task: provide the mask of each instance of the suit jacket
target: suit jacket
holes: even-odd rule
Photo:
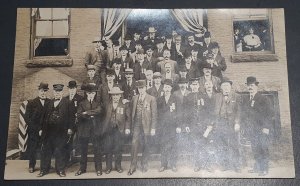
[[[33,99],[28,101],[28,103],[26,107],[25,118],[24,118],[28,126],[28,130],[27,128],[28,134],[33,136],[38,135],[38,131],[42,129],[43,120],[42,122],[43,115],[50,101],[50,99],[46,98],[44,104],[44,106],[41,104],[40,99],[41,98],[37,97]]]
[[[97,66],[98,70],[101,68],[106,67],[108,58],[108,55],[106,51],[104,50],[99,50],[101,51],[97,52],[94,47],[92,47],[86,52],[85,56],[84,61],[85,59],[85,65],[92,65],[90,64]]]
[[[216,55],[215,61],[217,62],[218,66],[214,65],[212,69],[212,75],[213,75],[220,78],[221,79],[223,78],[222,71],[225,71],[227,68],[226,61],[225,63],[225,58],[221,56],[220,52],[219,54]]]
[[[124,104],[123,105],[122,100],[120,100],[117,106],[116,111],[116,120],[118,128],[121,133],[124,133],[125,129],[131,129],[131,113],[129,103]],[[112,130],[112,127],[110,122],[112,117],[113,107],[113,105],[112,100],[111,100],[108,105],[106,111],[104,120],[103,125],[103,132],[104,134]]]
[[[178,62],[179,65],[183,64],[184,60],[184,56],[181,56],[184,55],[186,52],[186,46],[182,44],[180,44],[179,51],[178,53],[177,49],[176,48],[176,44],[174,44],[171,50],[171,59]],[[180,55],[180,52],[179,54],[180,51],[182,55]]]
[[[245,128],[250,130],[250,133],[254,136],[261,133],[262,129],[264,128],[271,129],[272,125],[271,125],[274,114],[274,112],[271,106],[271,103],[268,97],[264,96],[259,92],[255,94],[254,98],[250,101],[250,96],[246,96],[243,100],[242,113],[242,117],[245,124]]]
[[[149,60],[146,56],[145,58],[145,62],[146,60],[148,64],[149,63],[150,64],[150,68],[153,72],[157,72],[156,65],[157,67],[158,59],[152,56]]]
[[[211,76],[211,80],[213,85],[213,91],[216,92],[220,92],[220,82],[221,82],[220,78],[219,78],[215,76]],[[200,76],[199,83],[199,90],[202,94],[203,93],[205,92],[205,88],[204,86],[206,81],[204,76],[202,76],[201,78]]]
[[[95,83],[97,88],[98,87],[99,87],[101,83],[103,80],[97,75],[95,75],[93,79],[90,79],[89,77],[85,79],[84,78],[82,85],[83,87],[90,83]]]
[[[155,49],[153,52],[153,57],[156,58],[163,57],[163,53],[164,49],[163,49],[160,51],[157,50],[159,49]]]
[[[100,114],[102,110],[100,103],[95,98],[90,104],[89,100],[85,99],[81,102],[80,101],[77,111],[78,118],[79,122],[78,123],[78,129],[77,133],[79,137],[85,137],[85,138],[89,137],[94,136],[94,135],[99,136],[103,134],[102,128],[100,120]],[[87,112],[87,114],[83,114],[83,112]]]
[[[124,82],[122,88],[123,92],[124,90],[123,97],[123,98],[128,100],[132,100],[132,97],[138,94],[138,90],[136,86],[136,82],[134,78],[132,81],[132,83],[130,87],[129,86],[127,83],[127,81]]]
[[[114,83],[117,84],[122,87],[123,83],[127,80],[126,79],[124,72],[123,73],[121,69],[118,75],[117,75],[115,71],[115,76]]]
[[[178,90],[176,90],[173,94],[176,99],[176,101],[178,104],[178,118],[177,116],[178,121],[181,126],[185,126],[184,125],[183,123],[185,122],[184,113],[186,112],[188,111],[186,111],[184,106],[187,105],[183,102],[186,101],[186,98],[191,92],[188,90],[185,91],[184,95],[182,94],[180,89]]]
[[[146,94],[144,100],[144,106],[142,112],[142,124],[144,132],[146,135],[150,135],[151,128],[152,129],[156,129],[157,119],[157,104],[156,99],[152,96],[148,94]],[[133,129],[135,125],[135,120],[137,105],[139,97],[139,95],[137,95],[133,97],[132,104],[132,119]]]
[[[134,78],[137,80],[145,79],[146,77],[144,73],[145,73],[145,70],[147,70],[151,69],[151,67],[149,63],[150,62],[148,62],[144,60],[142,65],[141,67],[140,62],[136,61],[133,68],[134,74]]]
[[[107,82],[106,82],[102,84],[101,84],[99,88],[99,93],[98,91],[97,99],[101,102],[99,103],[103,104],[103,107],[106,108],[109,102],[110,98],[109,93],[108,95],[109,89]],[[115,85],[114,83],[113,87]]]
[[[57,118],[55,124],[55,134],[62,137],[67,136],[67,130],[70,129],[74,130],[75,126],[74,125],[75,117],[72,112],[74,111],[71,108],[73,103],[64,97],[57,106],[58,112]],[[42,132],[42,137],[43,139],[48,137],[50,135],[48,134],[53,134],[51,130],[51,121],[53,117],[51,117],[54,107],[54,99],[51,99],[49,103],[45,109],[45,113],[44,111],[42,122],[43,121]]]
[[[70,96],[69,95],[65,97],[66,99],[71,101],[71,103],[72,103],[70,108],[72,109],[72,113],[75,115],[77,113],[77,109],[79,105],[80,102],[84,100],[84,97],[76,93],[73,98],[74,99],[70,100]]]
[[[198,67],[199,67],[198,62],[199,61],[194,62],[196,61],[192,61],[190,68],[191,69],[187,69],[187,72],[186,79],[189,80],[192,78],[198,78],[200,75],[201,74]]]
[[[176,97],[173,95],[171,95],[167,103],[166,104],[165,97],[166,96],[162,96],[158,98],[157,99],[158,115],[158,119],[159,127],[162,132],[162,138],[166,138],[166,137],[175,135],[176,133],[176,128],[178,127],[178,123],[179,124],[177,119],[178,115],[178,105]],[[173,109],[169,108],[172,107],[173,107]]]
[[[225,129],[228,130],[233,130],[234,128],[234,124],[238,123],[239,124],[240,124],[241,108],[241,96],[236,93],[232,91],[228,96],[228,98],[226,102],[222,94],[218,94],[216,97],[216,105],[214,113],[215,114],[216,128],[220,129],[221,130]],[[226,112],[223,114],[227,115],[227,120],[230,126],[231,127],[226,126],[226,123],[222,122],[219,122],[221,118],[222,119],[224,120],[224,116],[223,118],[222,115],[221,108],[223,101],[225,105],[226,103]]]
[[[209,125],[213,125],[214,123],[215,115],[214,117],[214,112],[216,105],[216,98],[221,96],[220,93],[212,92],[212,94],[210,98],[207,93],[208,92],[203,92],[202,95],[204,106],[204,115],[205,117],[203,119],[205,123],[205,124]]]
[[[171,79],[174,85],[178,83],[177,82],[179,81],[179,75],[174,73],[171,74]],[[162,81],[163,83],[166,78],[166,74],[162,74]]]
[[[148,94],[156,98],[161,97],[159,96],[163,96],[164,92],[163,89],[163,85],[161,84],[158,90],[156,88],[154,84],[149,90],[148,88],[147,92]]]
[[[130,55],[130,54],[135,52],[136,50],[134,44],[133,45],[132,41],[128,47],[124,44],[123,46],[125,46],[128,51],[128,55]]]
[[[122,58],[122,57],[115,59],[116,60],[122,61],[121,62],[122,66],[121,64],[121,70],[123,71],[127,68],[133,68],[134,63],[132,57],[128,56],[130,57],[127,56],[124,61]]]

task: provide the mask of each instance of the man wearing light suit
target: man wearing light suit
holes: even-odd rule
[[[132,147],[131,158],[132,156],[131,165],[127,175],[132,175],[136,171],[138,150],[140,145],[142,146],[142,172],[146,172],[148,169],[149,145],[150,137],[155,135],[156,130],[157,116],[157,106],[156,99],[152,96],[146,93],[146,80],[140,80],[136,83],[139,93],[139,95],[134,96],[132,102],[132,128],[133,132]],[[126,129],[124,134],[129,134],[131,129]]]

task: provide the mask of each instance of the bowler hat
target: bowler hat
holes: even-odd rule
[[[214,56],[213,55],[210,51],[208,54],[207,52],[206,59],[213,59]]]
[[[45,91],[49,90],[48,85],[48,83],[44,83],[42,81],[38,87],[38,89],[43,89]]]
[[[187,37],[194,36],[194,33],[190,32],[188,32],[187,35]]]
[[[256,78],[257,77],[252,76],[248,76],[250,77],[247,77],[247,82],[246,83],[247,85],[251,84],[255,84],[258,85],[259,83]]]
[[[127,50],[126,46],[124,45],[122,45],[119,49],[119,51],[126,50]]]
[[[94,83],[88,83],[88,84],[84,86],[84,90],[87,92],[96,92],[97,90],[96,84]]]
[[[194,78],[190,78],[190,82],[198,82],[200,78],[198,77]]]
[[[96,66],[94,65],[87,65],[87,70],[96,70]]]
[[[225,77],[224,76],[220,83],[221,86],[223,83],[230,83],[232,86],[233,83],[229,78]]]
[[[161,78],[162,76],[160,72],[155,72],[153,75],[153,79],[157,78]]]
[[[208,31],[204,33],[204,38],[208,38],[211,37],[211,33]]]
[[[114,75],[115,75],[115,73],[113,69],[107,69],[106,74],[107,75],[111,76]]]
[[[141,88],[146,87],[146,80],[140,80],[136,81],[136,87]]]
[[[93,43],[100,42],[101,41],[100,37],[95,37],[92,42]]]
[[[138,49],[136,53],[137,54],[144,54],[144,50],[142,49]]]
[[[63,84],[54,84],[53,87],[54,90],[57,91],[62,91],[64,86]]]
[[[188,83],[188,80],[187,79],[182,77],[182,78],[179,79],[178,84],[183,84]]]
[[[107,93],[112,94],[123,94],[124,91],[123,91],[117,86],[114,87]]]
[[[70,80],[67,87],[70,88],[76,88],[77,86],[77,85],[76,81],[72,80],[71,82]]]
[[[168,85],[172,87],[173,85],[173,83],[171,79],[165,79],[163,83],[164,85]]]
[[[117,40],[114,40],[113,43],[114,46],[119,46],[120,44],[121,43]]]
[[[153,46],[151,45],[147,45],[144,47],[145,51],[148,51],[149,49],[153,50]]]
[[[158,38],[155,40],[155,44],[164,43],[164,40],[162,38]]]
[[[212,69],[212,68],[211,64],[207,63],[204,63],[202,67],[204,70],[204,68],[211,69]]]
[[[134,74],[133,69],[129,68],[126,68],[124,72],[126,74]]]

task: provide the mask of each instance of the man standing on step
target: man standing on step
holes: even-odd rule
[[[46,95],[49,89],[47,83],[44,83],[42,81],[38,87],[38,95],[39,96],[34,99],[29,101],[26,108],[25,117],[26,122],[28,126],[27,130],[28,132],[28,146],[27,150],[29,159],[29,170],[28,168],[29,173],[33,173],[35,171],[36,159],[36,151],[38,148],[40,144],[40,138],[39,131],[42,127],[42,123],[40,123],[44,111],[50,101],[51,100],[46,97]]]

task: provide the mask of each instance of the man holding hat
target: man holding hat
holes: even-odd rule
[[[46,108],[42,119],[43,123],[42,129],[40,132],[42,136],[42,145],[41,164],[41,168],[40,172],[38,176],[41,177],[48,174],[51,164],[51,158],[55,151],[55,167],[57,174],[61,177],[66,177],[65,170],[66,163],[65,160],[65,145],[70,142],[70,139],[74,129],[75,116],[73,115],[71,107],[72,107],[72,102],[65,98],[63,98],[63,84],[54,84],[53,87],[54,97],[49,103]]]
[[[132,140],[131,163],[130,168],[127,175],[132,175],[136,170],[137,162],[137,158],[139,146],[142,146],[142,162],[141,160],[142,167],[142,171],[145,172],[148,170],[148,162],[150,142],[150,138],[155,135],[156,131],[157,115],[157,104],[156,99],[152,96],[146,93],[146,80],[139,80],[136,85],[138,88],[139,94],[133,97],[132,104],[132,110],[131,108],[132,113],[131,117],[132,121],[132,130],[133,136]],[[130,129],[124,132],[129,135]]]
[[[108,56],[107,52],[102,45],[101,41],[102,43],[103,41],[99,38],[101,37],[95,37],[92,43],[93,43],[93,47],[86,52],[84,60],[85,61],[85,65],[86,67],[89,65],[95,65],[96,69],[95,70],[97,75],[98,75],[101,77],[105,77],[105,69],[107,64]]]
[[[72,106],[71,108],[73,112],[71,113],[73,114],[75,118],[77,117],[75,116],[76,114],[79,103],[84,99],[83,96],[79,95],[77,92],[77,85],[76,81],[72,80],[73,81],[69,81],[67,88],[68,86],[69,95],[65,98],[72,102],[71,106]],[[75,129],[69,143],[67,143],[66,148],[65,146],[67,152],[66,153],[66,161],[68,167],[68,165],[71,157],[71,152],[73,149],[73,140],[74,134],[77,130]],[[74,120],[74,126],[76,126],[77,119]]]
[[[130,130],[131,124],[131,114],[129,104],[129,102],[123,103],[121,99],[123,92],[119,87],[115,86],[108,92],[111,97],[110,101],[107,107],[105,112],[103,124],[104,140],[104,152],[106,155],[106,174],[109,174],[112,170],[112,162],[113,154],[115,157],[115,168],[117,172],[122,173],[123,171],[121,166],[122,154],[122,150],[125,138],[125,131]]]
[[[233,170],[237,172],[241,172],[239,145],[238,141],[238,137],[240,129],[240,125],[241,99],[239,95],[232,90],[232,86],[233,82],[227,78],[225,76],[221,82],[221,88],[222,96],[216,97],[216,105],[214,115],[215,119],[214,123],[215,127],[217,142],[216,142],[219,146],[219,153],[218,155],[220,162],[223,171],[229,170]]]
[[[100,124],[100,115],[102,111],[101,105],[96,98],[97,88],[95,84],[89,83],[85,89],[86,97],[81,103],[80,101],[77,111],[78,121],[78,130],[77,134],[79,139],[81,156],[80,163],[80,169],[76,172],[75,176],[78,176],[86,172],[87,166],[87,160],[88,144],[90,140],[93,143],[94,153],[95,168],[97,176],[100,176],[102,173],[102,156],[101,152],[102,134],[102,127]]]
[[[184,58],[184,54],[186,53],[186,46],[182,44],[182,39],[181,35],[177,34],[175,37],[175,43],[173,49],[172,47],[173,51],[171,52],[174,56],[173,58],[171,57],[172,60],[176,61],[180,64],[182,63]]]
[[[29,161],[29,170],[28,168],[29,173],[33,173],[35,171],[36,159],[36,150],[39,148],[41,140],[39,132],[42,128],[43,123],[42,119],[45,109],[49,103],[51,99],[48,99],[46,95],[49,89],[47,83],[43,83],[42,81],[38,87],[38,95],[35,99],[29,100],[27,106],[26,105],[25,119],[28,126],[27,130],[28,132],[28,142],[27,149]]]
[[[220,82],[221,82],[220,78],[217,77],[212,75],[212,68],[210,64],[207,63],[202,66],[203,69],[202,69],[204,76],[201,76],[199,79],[200,86],[199,88],[200,92],[204,93],[205,91],[205,82],[211,82],[211,83],[213,86],[213,91],[216,92],[220,92]]]
[[[177,119],[178,115],[178,106],[177,100],[175,96],[171,94],[172,88],[172,80],[166,79],[163,86],[164,95],[158,98],[157,99],[158,116],[159,130],[159,136],[161,147],[161,166],[158,172],[162,172],[167,169],[168,165],[170,166],[173,172],[177,172],[176,164],[177,160],[176,143],[177,140],[176,135],[176,129],[179,124]]]
[[[154,46],[155,44],[156,34],[157,30],[153,27],[149,27],[148,30],[149,37],[146,37],[148,38],[144,41],[145,45],[150,45]]]
[[[152,96],[156,98],[161,97],[159,96],[163,96],[164,93],[163,88],[162,81],[162,77],[160,72],[155,72],[153,75],[153,81],[154,83],[152,87],[148,89],[147,88],[147,93]]]
[[[259,82],[256,79],[256,77],[251,76],[247,78],[247,82],[246,84],[250,95],[243,100],[243,117],[245,120],[245,130],[249,132],[252,150],[255,162],[252,170],[249,170],[250,173],[258,173],[260,177],[268,174],[269,165],[269,149],[268,151],[269,143],[269,135],[271,127],[272,119],[274,115],[273,111],[271,108],[271,104],[269,99],[265,96],[258,92],[258,86]]]

